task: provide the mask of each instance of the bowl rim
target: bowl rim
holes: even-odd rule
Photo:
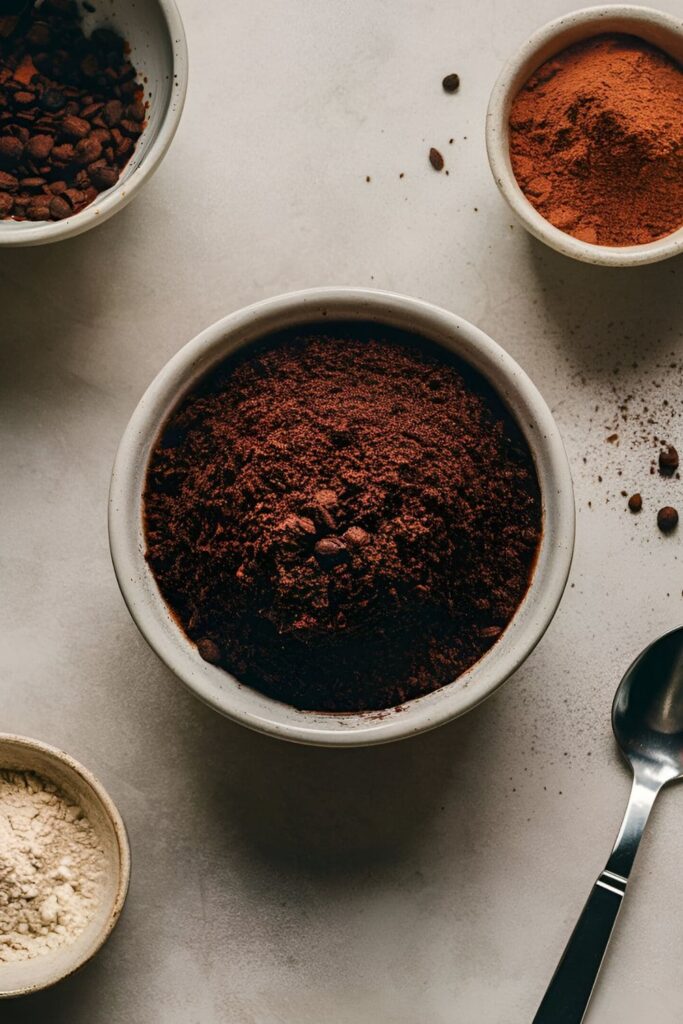
[[[115,188],[101,199],[97,199],[78,213],[57,222],[14,222],[21,225],[10,232],[4,232],[0,220],[0,247],[24,247],[52,243],[77,236],[97,225],[103,223],[129,203],[158,168],[173,140],[180,122],[186,98],[188,79],[188,51],[186,34],[180,13],[175,0],[153,0],[160,10],[166,24],[172,57],[173,92],[157,134],[148,149],[144,160],[119,187]]]
[[[55,761],[65,765],[81,777],[100,803],[113,828],[118,850],[119,871],[114,899],[105,926],[92,947],[74,961],[68,969],[41,983],[30,984],[14,990],[0,991],[0,999],[22,996],[49,988],[78,971],[98,953],[109,937],[118,921],[125,903],[130,883],[131,865],[130,845],[125,825],[116,804],[97,777],[71,755],[59,748],[40,740],[23,735],[0,732],[0,746],[7,743],[33,751],[38,751]]]
[[[683,251],[683,225],[667,236],[641,245],[622,246],[608,246],[589,243],[575,238],[553,225],[540,214],[525,196],[512,170],[509,154],[509,110],[514,97],[533,71],[552,55],[574,42],[605,32],[627,32],[647,39],[653,28],[659,36],[658,46],[665,49],[660,38],[665,34],[677,39],[683,53],[683,21],[656,9],[638,5],[620,4],[582,8],[553,19],[535,31],[506,63],[492,89],[487,111],[485,135],[489,164],[496,184],[513,212],[530,233],[556,251],[583,262],[612,267],[633,267],[668,259]]]
[[[144,393],[123,434],[114,462],[109,499],[109,539],[113,567],[125,602],[139,630],[157,655],[196,696],[228,718],[263,733],[304,744],[341,747],[380,744],[424,732],[468,711],[495,691],[531,653],[552,620],[566,585],[572,559],[575,530],[575,510],[571,476],[564,446],[551,412],[535,386],[510,355],[475,326],[448,311],[424,301],[389,292],[349,287],[323,287],[294,292],[258,302],[218,320],[189,342],[165,364]],[[438,690],[386,711],[339,714],[302,711],[262,695],[222,670],[203,662],[166,607],[145,558],[142,528],[142,496],[149,452],[169,412],[200,377],[234,350],[280,328],[324,320],[327,314],[330,320],[369,320],[406,328],[449,347],[484,376],[500,373],[501,384],[492,386],[510,408],[509,398],[516,397],[533,422],[521,425],[534,454],[544,507],[544,532],[536,570],[525,597],[499,642],[465,673]],[[533,612],[513,644],[506,639],[527,601]],[[496,650],[493,672],[487,661]],[[539,464],[537,453],[545,459],[545,471]],[[541,563],[545,577],[538,576]]]

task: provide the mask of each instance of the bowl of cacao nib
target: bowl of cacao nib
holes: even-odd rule
[[[184,30],[174,0],[150,0],[142,5],[132,0],[86,0],[29,0],[10,4],[0,15],[0,245],[14,246],[40,244],[70,237],[103,222],[128,203],[157,167],[175,135],[184,103],[187,75],[187,56]]]
[[[469,322],[425,302],[384,292],[341,288],[314,289],[268,300],[226,317],[189,343],[162,369],[141,400],[122,438],[112,476],[108,525],[113,563],[122,594],[140,631],[163,661],[197,696],[227,717],[257,730],[301,743],[348,746],[386,742],[425,731],[464,713],[488,696],[523,663],[552,620],[568,576],[574,542],[574,500],[567,458],[551,412],[530,380],[505,351]]]

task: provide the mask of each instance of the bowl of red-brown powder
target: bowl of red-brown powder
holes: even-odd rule
[[[487,116],[487,147],[493,175],[505,199],[530,232],[556,250],[583,261],[614,266],[630,266],[662,260],[683,251],[683,26],[678,19],[645,7],[606,6],[587,9],[560,17],[535,33],[504,69],[492,93]]]
[[[574,505],[566,455],[549,409],[519,366],[481,331],[452,314],[416,300],[379,292],[348,289],[316,289],[267,301],[225,318],[183,348],[150,385],[125,432],[115,464],[110,499],[110,541],[116,575],[132,616],[150,645],[189,688],[218,711],[250,727],[299,742],[348,745],[382,742],[420,732],[461,714],[493,692],[525,659],[550,623],[566,582],[573,547]]]

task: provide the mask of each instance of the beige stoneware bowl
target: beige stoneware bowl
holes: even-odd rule
[[[102,841],[108,867],[101,903],[94,917],[74,942],[30,960],[13,963],[0,963],[0,998],[23,995],[51,986],[77,971],[97,953],[111,933],[120,915],[127,893],[130,875],[130,851],[124,824],[115,805],[98,780],[68,754],[39,741],[10,734],[0,734],[0,768],[36,772],[55,784],[80,805]]]
[[[591,244],[575,238],[554,226],[540,214],[528,200],[518,184],[512,168],[509,150],[509,116],[512,103],[521,88],[537,68],[547,60],[570,45],[602,33],[624,33],[638,36],[657,46],[683,63],[683,20],[647,7],[624,5],[606,5],[587,8],[564,15],[536,31],[505,66],[492,91],[487,113],[486,142],[489,161],[495,181],[513,212],[530,233],[558,252],[584,262],[615,267],[635,266],[664,260],[683,251],[683,226],[668,236],[646,244],[619,247]]]
[[[143,396],[126,429],[115,460],[110,495],[109,530],[112,559],[122,594],[140,631],[165,664],[202,700],[231,719],[270,735],[303,743],[330,746],[355,746],[381,743],[421,733],[464,713],[491,694],[524,661],[544,633],[559,603],[570,567],[574,538],[574,505],[571,478],[563,445],[550,411],[532,382],[506,352],[477,328],[451,313],[416,299],[390,293],[352,288],[321,288],[280,296],[243,309],[214,324],[180,350],[160,372]],[[544,533],[532,583],[517,613],[495,646],[467,672],[441,689],[403,704],[398,710],[340,714],[298,710],[242,684],[224,670],[204,662],[168,610],[145,559],[142,498],[149,456],[163,423],[185,393],[218,362],[275,330],[327,320],[372,321],[417,333],[463,358],[490,382],[519,422],[533,453],[542,493]]]
[[[148,123],[139,139],[133,156],[124,169],[116,186],[102,193],[84,210],[59,222],[0,220],[0,246],[29,246],[62,240],[79,234],[103,222],[127,205],[158,167],[170,146],[180,121],[186,94],[188,66],[186,38],[181,18],[174,0],[114,0],[96,4],[95,12],[89,12],[81,6],[86,34],[98,27],[112,27],[129,42],[131,49],[130,57],[145,85],[145,99],[149,100]]]

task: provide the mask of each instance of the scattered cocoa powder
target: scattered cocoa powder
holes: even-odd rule
[[[514,173],[527,198],[553,225],[586,242],[617,246],[646,243],[675,231],[683,224],[683,69],[673,58],[641,39],[628,35],[606,34],[572,45],[544,63],[532,76],[514,100],[510,117],[510,151]]]
[[[273,336],[217,368],[184,398],[163,429],[150,458],[144,499],[147,558],[164,597],[203,658],[233,672],[242,681],[300,708],[347,711],[390,707],[445,685],[477,661],[503,632],[526,592],[541,533],[540,495],[532,459],[523,436],[495,394],[475,372],[425,341],[388,328],[354,323],[314,326]]]
[[[110,28],[98,28],[85,38],[77,4],[71,0],[47,0],[31,3],[18,19],[14,19],[9,36],[0,39],[0,219],[61,220],[79,211],[93,201],[100,192],[115,186],[144,128],[146,115],[142,85],[136,81],[136,70],[128,59],[126,42]]]

